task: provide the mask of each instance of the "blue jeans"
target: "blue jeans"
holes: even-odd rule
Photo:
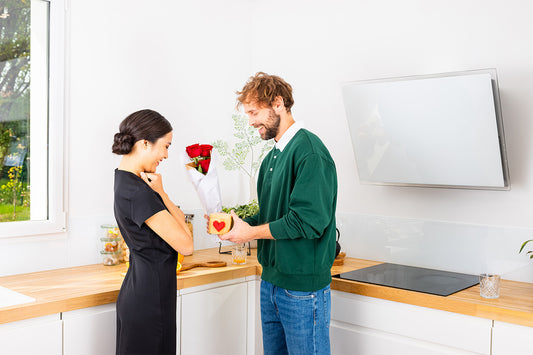
[[[329,329],[331,314],[331,297],[329,285],[322,289],[314,292],[291,291],[277,287],[266,281],[262,280],[260,297],[264,355],[281,355],[285,354],[296,355],[300,354],[305,355],[315,354],[320,355],[330,355]]]

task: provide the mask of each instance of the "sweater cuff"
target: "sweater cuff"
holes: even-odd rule
[[[286,227],[284,219],[283,218],[269,223],[269,228],[272,235],[274,239],[287,239]]]

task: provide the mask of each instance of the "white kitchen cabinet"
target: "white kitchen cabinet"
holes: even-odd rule
[[[54,314],[41,317],[4,324],[0,324],[0,354],[35,355],[35,354],[44,355],[62,355],[62,323],[60,318],[60,314]]]
[[[260,307],[260,276],[250,276],[248,279],[248,307],[247,314],[248,318],[247,329],[247,355],[263,355],[261,322]]]
[[[66,312],[62,313],[63,325],[63,355],[92,355],[96,354],[103,355],[114,355],[116,348],[116,303],[104,305]]]
[[[330,331],[332,354],[339,355],[347,354],[370,355],[392,354],[401,355],[467,354],[490,354],[491,348],[491,335],[492,321],[485,319],[405,304],[343,292],[332,291],[332,319]]]
[[[498,321],[494,321],[492,343],[493,341],[492,355],[531,355],[533,352],[533,345],[532,341],[533,337],[533,328],[531,327],[516,325]]]
[[[180,345],[181,355],[245,355],[247,350],[247,333],[248,285],[243,278],[180,290],[181,306],[181,321],[178,327],[181,334]]]

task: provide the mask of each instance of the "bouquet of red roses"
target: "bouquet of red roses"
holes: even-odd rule
[[[216,169],[216,162],[217,156],[211,145],[207,144],[194,144],[186,147],[183,153],[183,161],[189,178],[196,190],[204,211],[208,214],[221,211],[222,209],[220,190]]]
[[[196,170],[205,175],[208,172],[211,161],[211,152],[213,148],[210,144],[194,144],[186,147],[186,152],[189,157],[191,162],[187,164],[189,166],[196,169]]]

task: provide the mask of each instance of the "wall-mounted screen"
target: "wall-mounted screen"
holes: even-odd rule
[[[471,71],[432,75],[349,82],[342,86],[344,103],[360,180],[363,183],[392,185],[506,190],[510,188],[497,79],[495,68]]]

